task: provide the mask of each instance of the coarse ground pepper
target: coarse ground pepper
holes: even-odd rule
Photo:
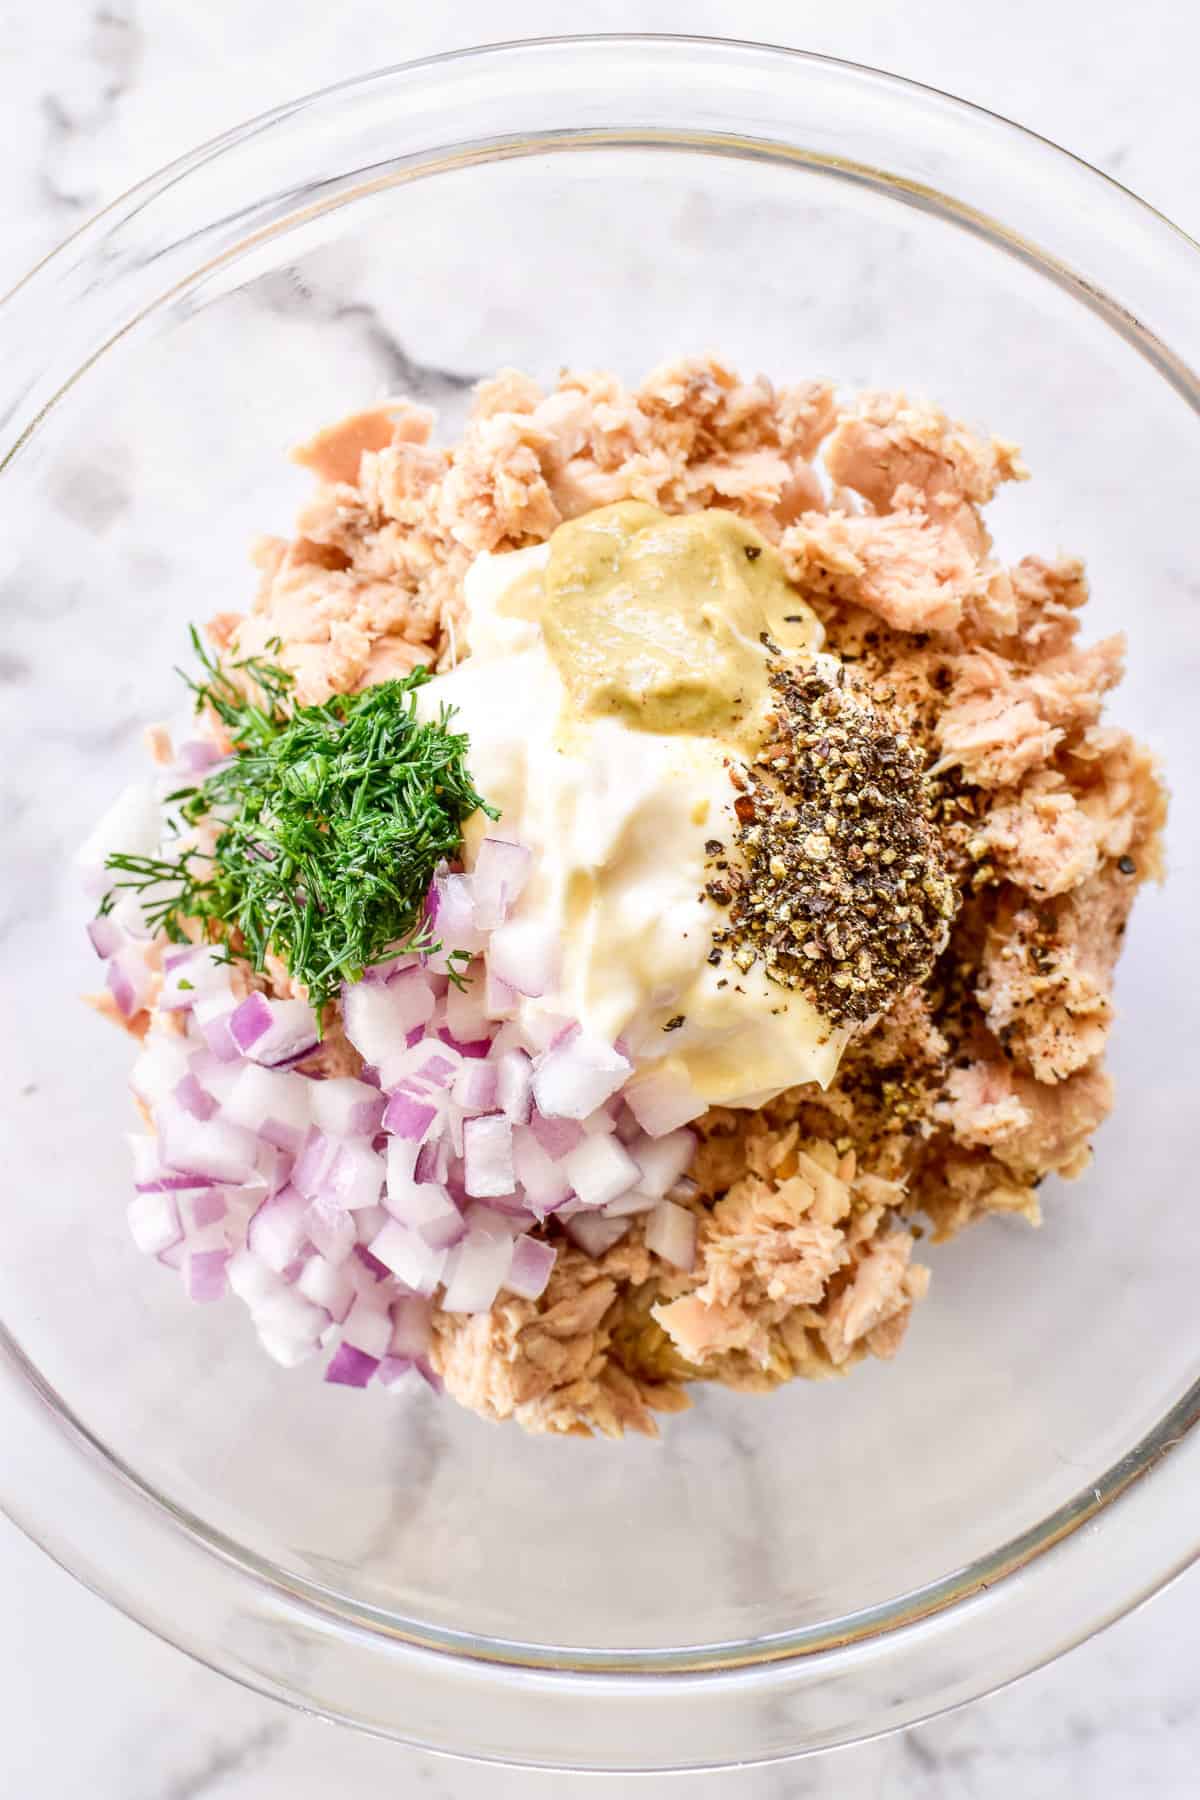
[[[819,662],[791,668],[773,653],[769,678],[775,701],[767,741],[747,772],[730,766],[739,828],[731,847],[711,839],[705,847],[712,874],[704,892],[727,916],[713,932],[714,961],[727,957],[743,974],[761,959],[768,978],[787,988],[801,990],[833,1021],[860,1023],[886,1008],[910,983],[925,978],[944,943],[959,902],[933,821],[937,803],[916,748],[864,699],[846,687],[844,667],[833,673]]]

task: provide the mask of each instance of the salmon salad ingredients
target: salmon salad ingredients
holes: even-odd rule
[[[747,380],[709,356],[667,365],[630,390],[613,375],[565,372],[550,390],[510,369],[481,384],[461,440],[439,445],[430,411],[399,399],[325,428],[293,454],[316,481],[292,536],[257,543],[258,594],[206,623],[184,732],[148,728],[154,774],[122,794],[79,853],[106,982],[93,1004],[136,1037],[133,1238],[199,1301],[240,1300],[266,1353],[344,1387],[441,1390],[485,1418],[558,1435],[653,1434],[708,1381],[752,1392],[894,1356],[931,1278],[916,1250],[994,1212],[1038,1222],[1046,1176],[1080,1177],[1114,1095],[1104,1066],[1118,953],[1138,886],[1161,877],[1166,793],[1151,753],[1103,714],[1126,655],[1122,639],[1085,640],[1085,569],[1071,556],[998,559],[983,514],[999,484],[1027,478],[1018,450],[903,396]]]

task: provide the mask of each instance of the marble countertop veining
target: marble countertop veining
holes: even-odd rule
[[[1200,1791],[1200,1578],[1195,1573],[1093,1642],[998,1696],[884,1742],[783,1767],[639,1784],[631,1778],[572,1778],[460,1765],[338,1731],[241,1690],[151,1638],[74,1583],[9,1527],[0,1525],[0,1588],[7,1602],[0,1634],[0,1794],[35,1800],[315,1800],[379,1790],[451,1800],[602,1796],[667,1790],[743,1800],[992,1800],[1018,1792],[1027,1800],[1184,1800]],[[483,40],[550,33],[566,23],[557,0],[510,0],[502,12],[481,0],[423,9],[394,0],[353,0],[338,9],[314,0],[215,0],[198,7],[181,0],[46,0],[36,10],[0,0],[0,99],[8,126],[0,239],[0,290],[129,182],[252,112],[371,66]],[[889,67],[1016,117],[1117,176],[1188,229],[1200,231],[1195,175],[1200,151],[1200,113],[1191,102],[1191,52],[1200,47],[1200,15],[1172,0],[1145,0],[1135,13],[1074,0],[1010,0],[1004,8],[964,8],[959,0],[847,0],[837,8],[802,8],[778,0],[579,0],[569,11],[573,30],[660,29],[760,37]]]

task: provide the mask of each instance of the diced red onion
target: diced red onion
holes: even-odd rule
[[[187,1060],[187,1066],[202,1088],[221,1104],[231,1094],[242,1069],[241,1059],[224,1061],[205,1046],[191,1051]]]
[[[87,932],[89,939],[96,954],[103,959],[113,956],[121,947],[125,936],[111,916],[96,916],[88,923]]]
[[[290,1285],[296,1283],[308,1261],[316,1254],[315,1249],[305,1240],[301,1245],[296,1255],[281,1272],[281,1278],[284,1283]]]
[[[401,1191],[413,1182],[439,1179],[434,1171],[441,1139],[432,1139],[419,1147],[413,1140],[392,1136],[387,1141],[385,1153],[386,1173],[386,1184],[389,1190]]]
[[[219,1060],[227,1063],[240,1059],[241,1053],[231,1033],[230,1024],[232,1014],[227,1008],[227,1001],[220,997],[214,1001],[195,1006],[193,1013],[206,1045],[211,1053]]]
[[[312,1243],[323,1258],[332,1265],[340,1265],[349,1257],[356,1241],[356,1229],[353,1215],[334,1200],[320,1195],[310,1203],[304,1222],[304,1234]]]
[[[469,1113],[487,1112],[497,1106],[498,1072],[496,1065],[486,1061],[469,1060],[460,1065],[452,1086],[452,1098],[463,1111]]]
[[[521,1038],[530,1049],[539,1054],[564,1043],[580,1030],[579,1022],[559,1014],[540,1010],[530,1010],[522,1021]]]
[[[153,890],[148,890],[145,896],[126,891],[115,903],[109,915],[113,922],[122,933],[128,948],[138,950],[145,956],[155,932],[148,919],[143,901],[149,901],[153,896]]]
[[[462,1109],[451,1101],[447,1107],[442,1132],[442,1142],[447,1146],[452,1161],[457,1160],[461,1165],[464,1151],[464,1133],[465,1115]]]
[[[535,1107],[530,1116],[529,1127],[537,1141],[548,1156],[555,1160],[561,1159],[583,1141],[586,1134],[580,1124],[572,1119],[550,1118],[543,1115]]]
[[[358,1243],[360,1247],[370,1243],[387,1222],[390,1215],[382,1204],[357,1210],[352,1214],[355,1224]]]
[[[481,1059],[487,1057],[491,1049],[491,1040],[487,1037],[470,1040],[457,1039],[444,1025],[438,1032],[439,1040],[457,1052],[460,1057]]]
[[[142,1053],[139,1091],[155,1109],[159,1136],[136,1151],[140,1193],[130,1209],[131,1230],[147,1251],[182,1266],[185,1286],[202,1300],[231,1287],[250,1304],[265,1349],[288,1365],[341,1335],[326,1379],[362,1386],[379,1370],[389,1386],[416,1375],[440,1388],[429,1359],[431,1298],[441,1283],[447,1313],[489,1310],[501,1288],[533,1301],[544,1293],[555,1262],[554,1248],[528,1233],[532,1222],[557,1212],[574,1242],[596,1257],[621,1240],[634,1213],[645,1212],[647,1246],[682,1269],[694,1266],[696,1216],[662,1196],[686,1194],[695,1138],[679,1127],[705,1110],[684,1075],[669,1065],[635,1073],[623,1044],[609,1045],[574,1022],[520,1003],[542,997],[556,977],[558,940],[541,925],[509,916],[531,866],[524,846],[486,838],[469,878],[440,867],[428,901],[444,946],[440,955],[374,971],[343,990],[343,1024],[374,1080],[288,1075],[282,1066],[311,1053],[317,1032],[310,1008],[253,993],[234,1007],[227,969],[208,947],[184,948],[168,964],[161,990],[163,1008],[192,1013],[188,1037]],[[123,968],[129,959],[149,993],[157,980],[115,919],[97,935],[130,985],[122,1004],[140,1005],[140,987]],[[486,948],[485,960],[462,988],[447,977]]]
[[[431,965],[444,971],[448,965],[450,957],[456,953],[476,955],[483,949],[483,935],[476,922],[472,891],[468,879],[461,875],[447,874],[434,880],[436,932],[441,946],[439,953],[430,959]]]
[[[326,1369],[324,1379],[329,1383],[364,1389],[368,1385],[378,1366],[378,1359],[347,1343],[343,1342],[335,1352]]]
[[[257,1142],[252,1133],[218,1118],[200,1121],[169,1101],[158,1108],[156,1118],[159,1129],[159,1155],[168,1168],[192,1176],[203,1177],[216,1182],[242,1183],[254,1176]]]
[[[292,1176],[292,1183],[300,1193],[312,1199],[325,1185],[341,1148],[340,1141],[314,1128],[309,1134],[296,1161]]]
[[[495,1060],[514,1049],[525,1049],[523,1029],[516,1020],[511,1020],[492,1027],[492,1041],[489,1056]]]
[[[235,1010],[230,1020],[230,1032],[240,1051],[254,1062],[273,1068],[295,1061],[316,1047],[318,1036],[315,1015],[307,1002],[298,999],[268,1000],[262,994],[252,993]]]
[[[128,1205],[127,1216],[131,1235],[138,1250],[147,1255],[159,1255],[180,1242],[183,1233],[175,1199],[171,1192],[138,1194]]]
[[[629,1060],[598,1038],[579,1030],[545,1051],[534,1064],[533,1087],[534,1100],[543,1116],[582,1120],[621,1087],[631,1071]]]
[[[496,1101],[507,1118],[515,1125],[529,1123],[532,1105],[532,1063],[527,1053],[518,1048],[502,1053],[496,1061]]]
[[[271,1295],[281,1291],[282,1285],[279,1274],[272,1270],[248,1249],[243,1246],[233,1254],[227,1268],[228,1283],[232,1291],[253,1310]]]
[[[400,1357],[390,1357],[381,1360],[378,1380],[384,1381],[384,1368],[388,1367],[389,1373],[385,1384],[392,1393],[399,1393],[427,1388],[439,1396],[445,1388],[441,1378],[434,1370],[428,1358],[411,1359]]]
[[[267,1296],[253,1308],[253,1316],[260,1333],[266,1329],[280,1337],[315,1344],[329,1322],[326,1311],[308,1300],[295,1289],[284,1287]]]
[[[389,1278],[390,1271],[386,1265],[376,1257],[371,1252],[362,1242],[355,1245],[351,1262],[346,1265],[354,1281],[357,1292],[366,1291],[366,1283],[376,1284]]]
[[[305,1132],[302,1127],[290,1125],[276,1118],[266,1117],[259,1123],[258,1132],[261,1140],[271,1146],[276,1147],[294,1157],[302,1147],[305,1140]]]
[[[707,1110],[707,1103],[699,1096],[682,1070],[668,1063],[662,1063],[638,1072],[627,1084],[624,1091],[625,1102],[643,1130],[652,1138],[662,1137],[689,1123]]]
[[[465,1120],[463,1128],[465,1183],[467,1193],[474,1197],[485,1198],[490,1196],[512,1194],[515,1186],[513,1162],[513,1129],[510,1121],[499,1113]]]
[[[647,1138],[633,1144],[630,1150],[641,1171],[637,1185],[645,1193],[661,1198],[669,1192],[690,1167],[697,1145],[696,1135],[684,1128],[654,1139]]]
[[[186,1217],[184,1221],[188,1252],[198,1252],[215,1249],[227,1249],[231,1247],[228,1239],[226,1223],[221,1220],[204,1226],[189,1226]]]
[[[639,1176],[639,1166],[613,1135],[592,1135],[587,1138],[563,1159],[562,1170],[572,1188],[584,1205],[595,1208],[603,1207],[634,1186]]]
[[[182,1226],[191,1239],[226,1218],[228,1210],[225,1190],[217,1187],[202,1187],[179,1191],[174,1195]]]
[[[647,1218],[644,1229],[644,1238],[647,1248],[681,1270],[690,1271],[695,1263],[697,1239],[697,1220],[693,1213],[668,1200],[663,1200]]]
[[[380,1203],[386,1170],[384,1158],[372,1148],[359,1142],[350,1141],[342,1144],[326,1178],[328,1193],[350,1212]]]
[[[513,1142],[514,1172],[526,1204],[536,1216],[542,1218],[562,1205],[569,1197],[571,1189],[560,1163],[548,1155],[531,1128],[519,1127],[514,1131]]]
[[[657,1197],[645,1194],[635,1187],[608,1203],[601,1210],[606,1218],[625,1218],[653,1210],[659,1202]]]
[[[377,1371],[377,1379],[380,1384],[390,1389],[405,1386],[417,1373],[412,1358],[388,1355],[380,1359]]]
[[[425,1137],[438,1119],[439,1110],[436,1104],[397,1090],[388,1099],[383,1118],[383,1126],[385,1130],[409,1141],[418,1142]]]
[[[524,845],[507,840],[489,837],[481,841],[471,876],[475,922],[482,931],[495,931],[503,922],[528,881],[531,865],[531,853]]]
[[[158,1193],[191,1189],[203,1184],[216,1185],[207,1177],[164,1171],[157,1180],[135,1183],[135,1193]]]
[[[247,1230],[247,1248],[270,1268],[280,1273],[287,1268],[305,1240],[308,1210],[308,1201],[294,1187],[288,1187],[262,1204],[250,1219]]]
[[[234,1011],[230,1020],[230,1030],[238,1049],[243,1053],[247,1053],[257,1040],[269,1033],[273,1022],[269,1002],[262,993],[252,992]]]
[[[629,1220],[609,1218],[597,1213],[584,1212],[570,1218],[565,1225],[566,1234],[588,1255],[596,1259],[602,1256],[626,1235],[629,1228]]]
[[[688,1176],[683,1176],[669,1190],[667,1197],[673,1200],[682,1202],[696,1197],[700,1192],[700,1187],[697,1181]]]
[[[240,1070],[221,1106],[222,1116],[234,1123],[255,1131],[269,1142],[293,1154],[299,1152],[306,1143],[311,1123],[311,1095],[318,1084],[301,1075],[248,1062]]]
[[[355,1296],[354,1284],[345,1266],[336,1266],[323,1255],[318,1254],[307,1261],[297,1281],[297,1290],[307,1299],[327,1312],[334,1323],[341,1323],[346,1318]]]
[[[354,1301],[343,1324],[341,1336],[343,1344],[349,1344],[377,1359],[387,1353],[391,1342],[393,1327],[390,1313],[369,1302],[367,1296],[359,1294]]]
[[[288,1183],[295,1160],[290,1154],[267,1142],[261,1140],[256,1157],[256,1172],[266,1188],[266,1197],[271,1197]]]
[[[394,1220],[389,1220],[370,1245],[370,1253],[407,1287],[418,1293],[432,1294],[441,1278],[447,1252],[430,1246],[418,1232],[411,1230]]]
[[[615,1129],[618,1139],[627,1146],[639,1139],[644,1135],[634,1116],[624,1104],[622,1098],[618,1096],[620,1102],[615,1117]]]
[[[185,773],[196,774],[205,772],[224,760],[221,750],[210,739],[194,738],[185,741],[180,745],[176,759],[177,766]]]
[[[107,964],[106,983],[123,1018],[130,1019],[148,1004],[153,985],[152,974],[141,951],[133,946],[128,946],[112,955]]]
[[[164,976],[157,1003],[162,1011],[186,1011],[198,1007],[201,1002],[224,998],[229,1008],[233,1007],[231,979],[228,965],[217,961],[210,950],[194,947],[164,959]]]
[[[596,1109],[582,1121],[584,1133],[589,1136],[616,1136],[613,1102],[619,1098],[615,1095],[612,1100]]]
[[[229,1251],[221,1249],[190,1252],[186,1264],[186,1286],[190,1299],[199,1302],[210,1302],[220,1299],[226,1291],[226,1267],[229,1260]]]
[[[189,1071],[177,1084],[173,1091],[175,1101],[196,1119],[204,1121],[212,1117],[217,1111],[217,1102],[201,1086],[194,1075]]]
[[[431,985],[419,969],[410,967],[385,984],[359,982],[343,986],[342,1006],[343,1022],[347,1037],[368,1063],[380,1067],[403,1046],[409,1033],[427,1022],[434,1010],[435,996]]]
[[[263,1201],[274,1196],[287,1182],[287,1175],[291,1166],[291,1159],[271,1150],[269,1146],[260,1145],[260,1160],[271,1154],[279,1155],[281,1164],[286,1164],[286,1169],[271,1171],[270,1177],[258,1170],[249,1182],[228,1186],[222,1190],[225,1195],[231,1220],[231,1229],[243,1229],[249,1218]]]
[[[156,1107],[166,1101],[176,1103],[174,1091],[190,1070],[189,1054],[182,1040],[166,1033],[153,1033],[148,1035],[131,1071],[130,1084],[133,1090],[147,1106]]]
[[[365,1082],[349,1077],[336,1077],[311,1082],[310,1104],[313,1118],[322,1131],[340,1137],[373,1137],[380,1128],[385,1104],[382,1094]]]
[[[377,1070],[380,1085],[385,1093],[390,1094],[398,1089],[412,1093],[417,1069],[431,1052],[442,1047],[433,1039],[432,1031],[422,1026],[416,1028],[415,1042],[406,1042],[389,1053]]]
[[[487,962],[498,978],[506,983],[522,996],[536,998],[545,995],[555,983],[559,961],[559,939],[554,931],[537,920],[509,920],[492,934],[487,950]]]
[[[484,1003],[482,985],[477,973],[463,986],[451,984],[441,1005],[441,1020],[450,1036],[457,1042],[477,1042],[486,1038],[490,1044],[491,1026]]]
[[[440,1089],[449,1087],[462,1064],[457,1056],[448,1055],[443,1051],[437,1051],[422,1060],[414,1072],[415,1078],[433,1088]]]
[[[514,1241],[512,1261],[504,1284],[510,1291],[525,1299],[536,1300],[544,1292],[556,1260],[556,1253],[552,1246],[527,1235],[521,1235]]]
[[[258,1336],[263,1349],[271,1358],[285,1368],[295,1367],[313,1355],[317,1347],[317,1340],[298,1340],[275,1332],[268,1328],[258,1327]]]
[[[445,1173],[440,1179],[454,1201],[460,1208],[466,1205],[469,1198],[466,1191],[464,1165],[460,1155],[453,1155],[448,1157]]]
[[[486,968],[484,995],[484,1009],[488,1021],[505,1021],[514,1019],[519,1011],[519,997],[515,988],[501,978],[490,965]]]
[[[442,1137],[429,1140],[418,1149],[413,1168],[413,1179],[419,1182],[434,1182],[445,1184],[450,1166],[450,1146],[446,1138]]]
[[[404,1226],[417,1231],[433,1249],[447,1248],[462,1237],[466,1229],[461,1215],[444,1188],[431,1183],[419,1184],[414,1182],[399,1190],[390,1183],[387,1205],[391,1216]]]
[[[391,1353],[415,1360],[427,1356],[432,1342],[432,1325],[433,1303],[430,1298],[415,1295],[402,1297],[392,1305],[393,1332],[390,1349]]]
[[[470,1232],[450,1254],[453,1260],[452,1269],[448,1268],[446,1286],[442,1301],[442,1310],[449,1313],[481,1313],[490,1309],[508,1276],[513,1258],[513,1242],[509,1236],[475,1230]]]
[[[158,991],[158,1012],[191,1012],[196,1001],[196,987],[187,974],[187,962],[176,968],[167,968]]]
[[[514,1194],[506,1196],[492,1196],[487,1202],[466,1200],[462,1203],[464,1208],[463,1215],[469,1224],[479,1211],[485,1211],[494,1215],[497,1220],[502,1218],[511,1235],[519,1231],[532,1228],[541,1221],[542,1215],[532,1211],[525,1196]]]
[[[504,1196],[489,1202],[471,1201],[467,1206],[463,1216],[469,1231],[476,1232],[482,1231],[493,1236],[504,1236],[511,1240],[523,1229],[535,1223],[523,1207],[507,1207]]]
[[[385,985],[395,976],[419,965],[417,959],[409,954],[399,956],[391,956],[364,968],[359,979],[370,984]]]
[[[162,832],[162,811],[154,784],[146,782],[126,786],[90,832],[77,853],[76,861],[87,892],[102,895],[112,886],[113,876],[104,866],[109,855],[117,853],[153,857],[158,854]]]
[[[134,1167],[134,1182],[139,1189],[160,1184],[164,1173],[159,1157],[159,1147],[157,1137],[148,1133],[125,1133]]]

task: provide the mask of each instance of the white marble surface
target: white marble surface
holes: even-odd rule
[[[1147,0],[1137,11],[1108,14],[1080,0],[1013,0],[1001,9],[964,8],[959,0],[846,0],[837,9],[801,9],[782,0],[641,0],[577,0],[568,13],[552,0],[512,0],[503,11],[475,0],[423,10],[401,0],[352,0],[337,9],[308,0],[210,0],[203,6],[48,0],[37,10],[0,0],[0,100],[8,127],[0,240],[0,288],[101,203],[150,168],[257,109],[377,63],[484,39],[572,29],[684,29],[785,41],[891,67],[1013,115],[1118,175],[1186,227],[1200,231],[1195,179],[1200,130],[1188,73],[1200,30],[1176,0]],[[0,1793],[36,1800],[264,1800],[388,1790],[441,1797],[614,1794],[638,1785],[629,1780],[579,1780],[478,1769],[405,1752],[309,1721],[238,1689],[184,1659],[103,1607],[6,1527],[0,1530],[0,1588],[6,1601],[0,1635]],[[1193,1576],[1098,1640],[1004,1694],[885,1743],[769,1771],[688,1779],[697,1794],[795,1800],[803,1796],[997,1799],[1017,1789],[1030,1800],[1077,1794],[1108,1800],[1194,1795],[1200,1775],[1200,1577]]]

